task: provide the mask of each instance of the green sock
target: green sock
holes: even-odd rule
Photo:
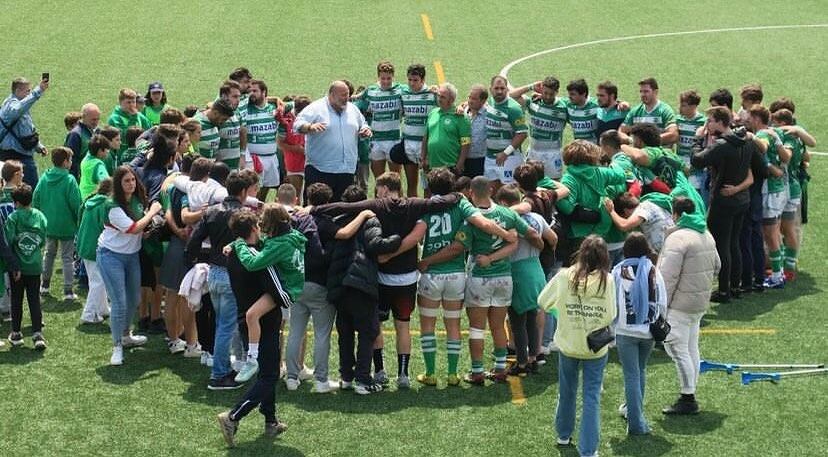
[[[798,253],[797,249],[794,249],[789,247],[785,247],[784,269],[790,271],[795,271],[797,264],[797,257]]]
[[[506,361],[508,352],[507,348],[495,348],[494,350],[495,362],[494,366],[495,370],[505,370],[506,366]]]
[[[436,337],[434,333],[422,333],[420,339],[427,376],[431,376],[435,374],[436,356]]]
[[[472,373],[483,373],[484,369],[484,364],[482,360],[472,360],[471,365],[471,369]]]
[[[779,273],[780,275],[782,271],[782,254],[781,249],[777,249],[769,252],[769,257],[771,265],[771,269],[774,276],[775,276]]]
[[[461,340],[447,340],[446,344],[447,348],[448,370],[448,374],[457,374],[457,370],[461,348]]]

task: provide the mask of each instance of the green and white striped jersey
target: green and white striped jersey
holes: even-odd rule
[[[688,164],[689,157],[692,156],[692,149],[697,129],[706,123],[706,116],[703,114],[698,112],[693,118],[686,118],[680,115],[676,117],[676,122],[679,132],[679,139],[677,151],[678,155]]]
[[[234,114],[231,118],[226,121],[219,129],[219,134],[220,140],[218,150],[215,158],[222,161],[235,159],[239,158],[241,154],[240,147],[240,135],[241,123],[238,115]]]
[[[278,128],[278,124],[275,118],[275,113],[276,109],[275,105],[266,104],[262,109],[253,104],[248,104],[245,116],[248,135],[248,152],[259,155],[271,155],[276,153],[277,147],[276,139]]]
[[[199,155],[206,158],[215,158],[219,147],[220,140],[218,127],[211,123],[203,111],[200,111],[193,117],[199,121],[202,130],[198,146]]]
[[[574,139],[580,139],[589,141],[593,143],[597,143],[597,138],[596,133],[598,125],[598,112],[600,107],[594,97],[588,97],[586,103],[582,106],[577,106],[568,99],[565,101],[567,110],[568,120],[573,132]]]
[[[385,91],[377,84],[373,84],[367,87],[356,103],[360,110],[367,113],[370,127],[373,131],[372,140],[377,141],[400,141],[400,123],[402,108],[402,103],[401,99],[402,87],[398,82]]]
[[[676,118],[673,109],[668,105],[662,101],[658,101],[653,110],[647,111],[646,107],[643,103],[631,109],[624,121],[624,125],[630,126],[635,124],[644,123],[653,123],[662,131],[671,125],[676,124]]]
[[[563,131],[567,121],[567,103],[562,99],[557,97],[553,104],[546,103],[541,99],[533,100],[530,98],[526,98],[526,109],[529,115],[529,136],[532,141],[532,148],[538,150],[560,150]]]
[[[403,139],[417,141],[421,141],[426,131],[426,123],[429,112],[437,106],[437,95],[431,91],[425,86],[418,92],[412,91],[408,85],[401,85],[401,95],[403,115],[402,130],[402,135]]]
[[[520,105],[513,99],[508,97],[502,102],[496,103],[493,97],[490,97],[487,102],[486,117],[486,126],[487,138],[486,142],[487,152],[487,157],[493,158],[511,144],[514,136],[520,133],[526,133],[528,129],[524,113]]]

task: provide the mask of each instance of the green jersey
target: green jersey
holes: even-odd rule
[[[426,130],[426,122],[429,114],[433,108],[437,107],[437,95],[424,86],[420,91],[415,92],[407,85],[401,85],[401,99],[403,115],[402,132],[403,139],[414,141],[421,141]]]
[[[528,132],[524,112],[518,102],[509,97],[497,104],[492,96],[487,100],[486,119],[486,130],[487,136],[486,145],[487,149],[486,154],[488,158],[493,158],[511,144],[515,135]]]
[[[395,83],[388,89],[383,89],[377,84],[369,85],[356,102],[357,107],[368,114],[370,128],[373,133],[372,137],[373,141],[400,141],[400,123],[402,108],[402,102],[401,98],[402,87],[399,83]]]
[[[488,255],[503,247],[505,243],[502,238],[488,234],[474,226],[466,224],[457,232],[456,240],[461,242],[467,250],[470,250],[472,256],[483,255]],[[493,221],[506,230],[516,229],[520,235],[525,235],[529,227],[527,223],[511,209],[493,203],[489,208],[481,209],[481,213],[487,218]],[[507,257],[491,263],[488,267],[481,267],[475,263],[472,272],[472,277],[490,277],[511,276],[511,260]]]
[[[245,119],[248,136],[248,152],[258,155],[272,155],[276,153],[277,146],[276,139],[279,126],[275,118],[276,105],[268,104],[260,108],[253,104],[248,104],[246,110]]]
[[[767,143],[767,150],[765,155],[767,164],[775,166],[785,171],[785,167],[782,164],[775,138],[769,134],[765,129],[755,134],[756,138]],[[773,176],[769,173],[765,183],[767,193],[777,193],[783,191],[788,178],[784,176],[779,177]],[[785,133],[778,129],[774,129],[781,140]]]
[[[532,140],[532,149],[544,151],[553,150],[560,150],[563,132],[564,128],[566,124],[568,115],[566,102],[560,98],[556,98],[553,103],[547,103],[541,99],[533,100],[527,98],[525,104],[529,117],[529,136]]]
[[[219,129],[219,137],[220,139],[217,153],[215,159],[223,161],[237,159],[241,156],[240,145],[240,137],[241,121],[238,115],[234,114],[231,118],[226,121]]]
[[[697,112],[695,116],[691,118],[686,118],[680,114],[676,118],[676,122],[679,132],[679,139],[677,153],[688,166],[692,152],[696,131],[706,123],[706,115]]]
[[[681,170],[681,161],[672,150],[656,146],[651,147],[644,147],[643,150],[647,155],[649,159],[649,165],[646,167],[642,166],[638,167],[640,177],[644,184],[650,184],[657,178],[659,178],[672,188],[675,184],[675,173]]]
[[[435,168],[455,166],[460,155],[461,146],[471,144],[471,128],[469,120],[462,114],[457,114],[453,106],[446,111],[439,108],[433,109],[428,116],[427,125],[428,136],[427,141],[427,157],[428,165]]]
[[[460,229],[464,226],[469,218],[481,212],[465,199],[461,199],[455,206],[441,213],[426,214],[421,220],[426,224],[427,230],[423,246],[422,259],[432,255],[451,244]],[[443,274],[465,272],[465,255],[458,255],[452,259],[439,264],[430,265],[427,272],[434,274]]]
[[[789,187],[789,194],[791,199],[797,199],[801,198],[802,192],[802,188],[799,178],[800,169],[805,150],[805,146],[801,139],[797,136],[786,133],[782,138],[784,146],[792,151],[792,156],[787,166],[787,171]]]
[[[568,121],[572,129],[574,138],[596,143],[598,139],[596,133],[598,125],[598,112],[600,108],[594,97],[589,97],[583,106],[578,106],[567,99],[566,102]]]
[[[215,157],[219,148],[220,139],[219,134],[219,130],[217,126],[210,122],[204,111],[200,111],[193,117],[199,121],[202,130],[198,146],[198,153],[203,157],[211,159]]]
[[[654,123],[659,129],[664,130],[671,125],[676,125],[676,117],[672,108],[662,101],[658,101],[654,108],[650,111],[647,111],[646,106],[642,103],[630,110],[624,121],[624,125],[630,126],[635,124],[646,123]]]

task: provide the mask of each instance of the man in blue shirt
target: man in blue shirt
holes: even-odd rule
[[[37,167],[33,157],[34,151],[46,155],[47,149],[38,141],[36,145],[27,146],[21,143],[25,143],[36,131],[29,111],[33,105],[49,87],[49,80],[45,79],[32,91],[30,83],[24,78],[20,77],[13,80],[11,88],[12,93],[3,101],[0,113],[0,160],[4,161],[13,159],[20,161],[24,167],[24,182],[35,188],[38,181]]]
[[[333,201],[339,201],[342,193],[349,185],[353,184],[357,165],[357,137],[370,137],[372,133],[359,109],[349,101],[349,88],[343,81],[334,81],[329,87],[328,96],[317,100],[310,104],[297,116],[293,127],[295,132],[307,135],[305,151],[306,157],[305,177],[306,187],[316,182],[321,182],[330,186],[333,191]]]

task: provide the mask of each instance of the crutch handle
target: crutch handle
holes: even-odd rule
[[[781,378],[780,373],[760,373],[742,372],[741,379],[743,385],[747,385],[751,383],[757,381],[770,381],[775,383],[779,382]]]
[[[719,363],[702,360],[700,362],[700,373],[704,373],[710,371],[725,371],[729,374],[732,374],[734,370],[739,366],[735,364]]]

